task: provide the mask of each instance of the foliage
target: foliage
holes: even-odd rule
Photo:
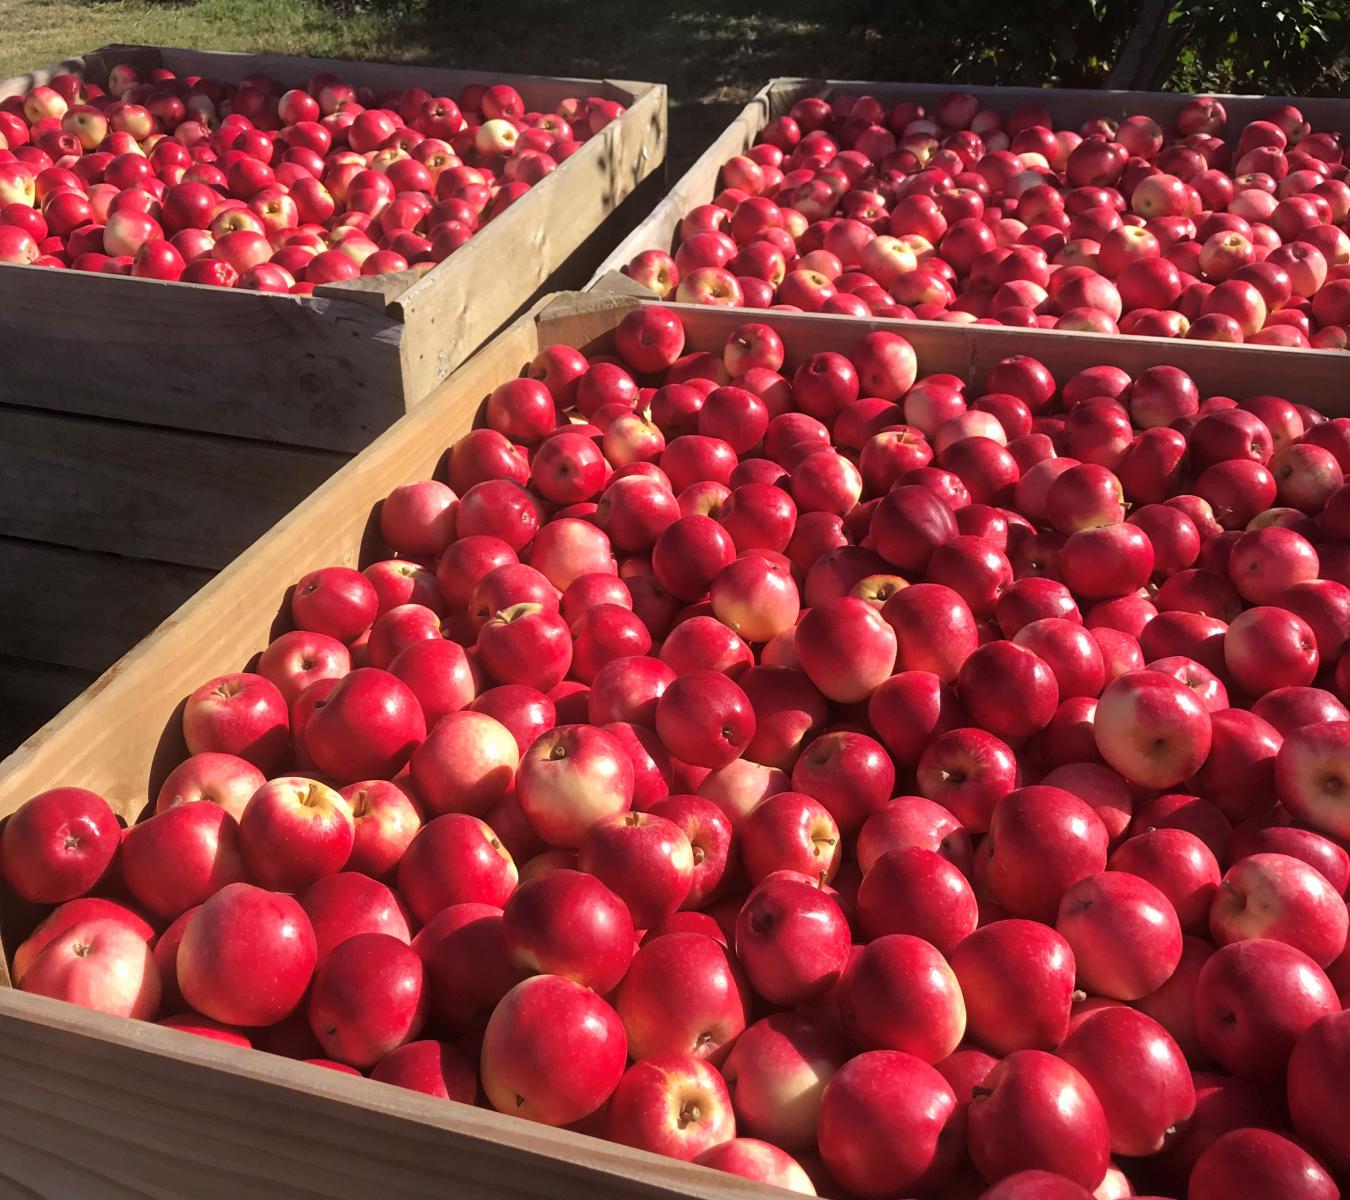
[[[1033,5],[997,0],[952,0],[925,8],[859,1],[855,17],[881,31],[882,45],[874,56],[894,62],[900,45],[906,61],[933,59],[946,46],[944,78],[982,84],[1043,84],[1066,87],[1102,87],[1137,23],[1149,49],[1141,75],[1121,85],[1176,90],[1303,94],[1340,91],[1350,71],[1350,0],[1171,0],[1150,4],[1145,0],[1039,0]],[[873,77],[895,77],[894,70]]]

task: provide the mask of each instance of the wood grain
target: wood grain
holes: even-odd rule
[[[223,567],[347,460],[338,454],[0,406],[0,443],[5,449],[5,469],[0,481],[0,526],[12,537],[204,568]]]
[[[0,642],[8,653],[28,659],[89,671],[102,671],[211,580],[212,570],[91,552],[0,536]]]
[[[245,291],[33,267],[0,270],[0,402],[210,433],[241,436],[350,453],[360,449],[402,414],[405,406],[401,362],[402,325],[381,310],[329,297],[307,300]]]

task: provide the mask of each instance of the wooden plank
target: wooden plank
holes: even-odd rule
[[[252,292],[31,267],[0,270],[0,402],[222,434],[239,434],[297,445],[350,452],[360,449],[405,411],[400,358],[401,323],[383,313],[348,301],[325,298],[304,301]]]
[[[611,123],[557,170],[470,241],[439,269],[397,297],[390,307],[405,324],[404,375],[409,398],[426,396],[489,335],[515,316],[527,299],[536,296],[551,276],[567,270],[567,261],[664,160],[667,133],[665,87],[657,86],[639,97],[621,120]]]
[[[1174,365],[1194,376],[1202,395],[1224,394],[1239,399],[1258,394],[1277,394],[1318,409],[1333,417],[1350,415],[1350,359],[1342,352],[1248,345],[1231,345],[1162,338],[1109,336],[1055,330],[1035,331],[996,326],[958,326],[940,322],[902,321],[785,313],[766,315],[783,339],[790,371],[812,354],[828,350],[847,354],[865,332],[880,330],[902,334],[914,346],[922,374],[950,372],[979,384],[998,361],[1015,354],[1031,354],[1047,365],[1061,382],[1086,367],[1102,364],[1118,366],[1133,375],[1159,363]],[[743,310],[674,304],[685,325],[688,349],[720,349],[732,331],[745,320]]]
[[[338,454],[15,408],[0,408],[0,441],[5,453],[4,473],[0,480],[0,527],[11,537],[205,568],[222,567],[327,478],[346,460]]]
[[[171,48],[158,48],[162,64],[179,74],[204,74],[220,80],[235,81],[247,74],[262,72],[288,86],[304,85],[315,73],[333,72],[354,85],[380,90],[402,89],[414,84],[455,98],[469,84],[508,84],[518,89],[529,108],[541,111],[554,108],[562,99],[601,95],[606,81],[596,79],[540,76],[506,72],[489,72],[431,67],[413,63],[373,63],[349,60],[315,59],[266,54],[232,53]],[[95,53],[109,67],[116,64],[119,47],[104,47]],[[638,84],[643,90],[654,85]]]
[[[66,668],[7,655],[0,655],[0,755],[7,755],[67,705],[87,690],[97,676],[94,671]],[[4,955],[0,954],[0,966]]]
[[[149,633],[166,617],[210,581],[212,570],[91,552],[0,536],[0,649],[5,654],[92,672],[102,671]]]
[[[510,1117],[143,1023],[127,1021],[7,989],[0,992],[0,1188],[5,1194],[102,1200],[234,1200],[243,1195],[283,1200],[441,1200],[681,1200],[772,1200],[783,1192],[698,1167]]]

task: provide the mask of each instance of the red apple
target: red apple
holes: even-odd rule
[[[1196,1031],[1203,1047],[1226,1071],[1262,1083],[1282,1079],[1293,1047],[1304,1030],[1323,1016],[1340,1010],[1337,994],[1323,971],[1302,952],[1277,940],[1253,939],[1224,946],[1202,967],[1195,992]]]
[[[59,788],[42,793],[26,802],[6,821],[0,846],[0,867],[9,886],[24,899],[33,903],[56,904],[81,896],[99,883],[117,854],[121,835],[116,817],[106,801],[93,792],[76,788]]]
[[[483,1039],[481,1075],[483,1089],[490,1103],[499,1111],[548,1125],[569,1125],[590,1115],[610,1097],[624,1072],[627,1051],[624,1030],[617,1014],[602,998],[578,984],[555,976],[543,975],[519,983],[500,1001],[488,1022]]]
[[[755,1023],[741,1034],[722,1068],[735,1112],[738,1128],[766,1139],[789,1150],[809,1149],[816,1146],[817,1125],[823,1092],[831,1077],[845,1062],[848,1051],[836,1034],[795,1013],[777,1013]]]
[[[971,1039],[999,1056],[1030,1048],[1053,1049],[1062,1042],[1067,1031],[1074,988],[1075,964],[1072,950],[1063,937],[1047,926],[1024,920],[1000,920],[976,930],[955,947],[950,960],[966,1002],[968,1030]]]
[[[325,1053],[334,1060],[362,1068],[371,1068],[399,1047],[415,1039],[425,1023],[428,1004],[426,972],[420,957],[402,940],[383,932],[360,933],[338,944],[317,967],[308,1002],[308,1020]]]
[[[1058,1051],[1061,1058],[1077,1069],[1101,1101],[1108,1125],[1112,1154],[1145,1157],[1161,1149],[1172,1130],[1190,1118],[1195,1106],[1195,1092],[1189,1069],[1181,1051],[1165,1029],[1149,1017],[1125,1007],[1111,1007],[1092,1015],[1072,1032]]]
[[[177,978],[184,998],[194,1009],[225,1024],[245,1027],[272,1025],[294,1011],[308,989],[317,959],[315,936],[306,913],[295,899],[237,882],[221,889],[192,914],[185,927],[177,955]]]
[[[624,1073],[609,1103],[603,1132],[608,1140],[689,1162],[708,1149],[726,1141],[735,1134],[735,1116],[725,1082],[716,1069],[703,1060],[688,1054],[666,1053],[638,1061]]]
[[[972,1101],[968,1112],[968,1145],[973,1164],[986,1181],[996,1181],[1021,1170],[1039,1169],[1057,1172],[1087,1188],[1095,1188],[1104,1177],[1109,1163],[1110,1141],[1106,1113],[1091,1085],[1071,1064],[1042,1051],[1028,1049],[1012,1053],[991,1072]]]
[[[899,1051],[872,1051],[858,1055],[834,1073],[822,1096],[819,1124],[819,1151],[832,1177],[851,1193],[872,1200],[940,1188],[953,1173],[959,1154],[959,1124],[953,1119],[958,1105],[952,1089],[937,1071],[913,1056]]]
[[[627,1034],[630,1055],[636,1060],[667,1052],[689,1053],[717,1064],[724,1059],[735,1039],[744,1031],[748,1020],[749,990],[731,953],[714,939],[691,931],[665,934],[641,945],[615,995],[615,1005]]]
[[[47,996],[109,1014],[149,1021],[158,1010],[161,990],[159,971],[146,939],[117,919],[95,918],[77,923],[53,938],[24,971],[20,987],[26,992]]]

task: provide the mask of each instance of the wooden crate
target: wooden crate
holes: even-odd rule
[[[1190,94],[1113,90],[988,87],[867,81],[830,81],[784,78],[769,82],[674,186],[646,220],[618,245],[596,272],[589,286],[616,287],[612,277],[644,249],[672,250],[680,220],[695,206],[711,202],[719,190],[721,165],[753,145],[759,132],[772,120],[787,113],[799,100],[815,96],[829,97],[837,93],[872,95],[888,106],[904,101],[931,103],[956,90],[968,91],[984,105],[1005,113],[1023,102],[1042,104],[1057,123],[1075,126],[1092,116],[1122,117],[1143,113],[1166,125],[1173,122],[1183,105],[1193,98]],[[1338,131],[1350,138],[1350,99],[1291,98],[1318,129]],[[1228,131],[1233,143],[1245,123],[1265,117],[1282,98],[1217,94],[1228,114]]]
[[[256,1052],[225,1047],[158,1026],[116,1019],[0,988],[0,1178],[25,1195],[99,1200],[135,1196],[358,1198],[455,1196],[468,1200],[534,1197],[643,1200],[691,1196],[723,1200],[776,1194],[737,1179],[473,1108],[433,1100]],[[382,497],[397,484],[430,476],[446,448],[473,425],[485,395],[524,366],[541,346],[558,342],[598,348],[636,299],[592,294],[564,297],[510,327],[454,375],[432,399],[404,418],[290,514],[0,766],[0,817],[49,786],[74,785],[95,789],[132,821],[185,752],[179,726],[183,699],[206,678],[243,667],[272,637],[288,585],[311,568],[368,562],[372,521]],[[950,371],[978,382],[1001,357],[1031,349],[1061,380],[1089,365],[1111,362],[1132,372],[1170,362],[1193,374],[1203,393],[1250,394],[1274,390],[1338,416],[1350,414],[1342,359],[1330,370],[1323,355],[1303,358],[1295,381],[1283,351],[1257,347],[1244,357],[1210,344],[1049,333],[1030,346],[1027,331],[921,322],[909,330],[923,373]],[[769,318],[785,339],[789,369],[817,350],[845,351],[882,321],[776,313]],[[719,350],[743,316],[732,310],[675,306],[685,320],[690,349]],[[4,933],[12,947],[34,916],[10,909]]]
[[[293,86],[324,70],[377,90],[416,83],[453,96],[471,82],[510,82],[532,107],[552,107],[568,96],[600,95],[623,102],[629,110],[447,260],[423,276],[408,273],[321,287],[311,299],[29,267],[0,268],[0,630],[0,752],[66,702],[361,448],[431,392],[478,347],[545,289],[581,285],[607,246],[659,195],[666,140],[665,86],[650,83],[554,78],[294,58],[113,46],[0,83],[0,96],[21,92],[66,70],[100,82],[119,61],[234,81],[258,70]]]

